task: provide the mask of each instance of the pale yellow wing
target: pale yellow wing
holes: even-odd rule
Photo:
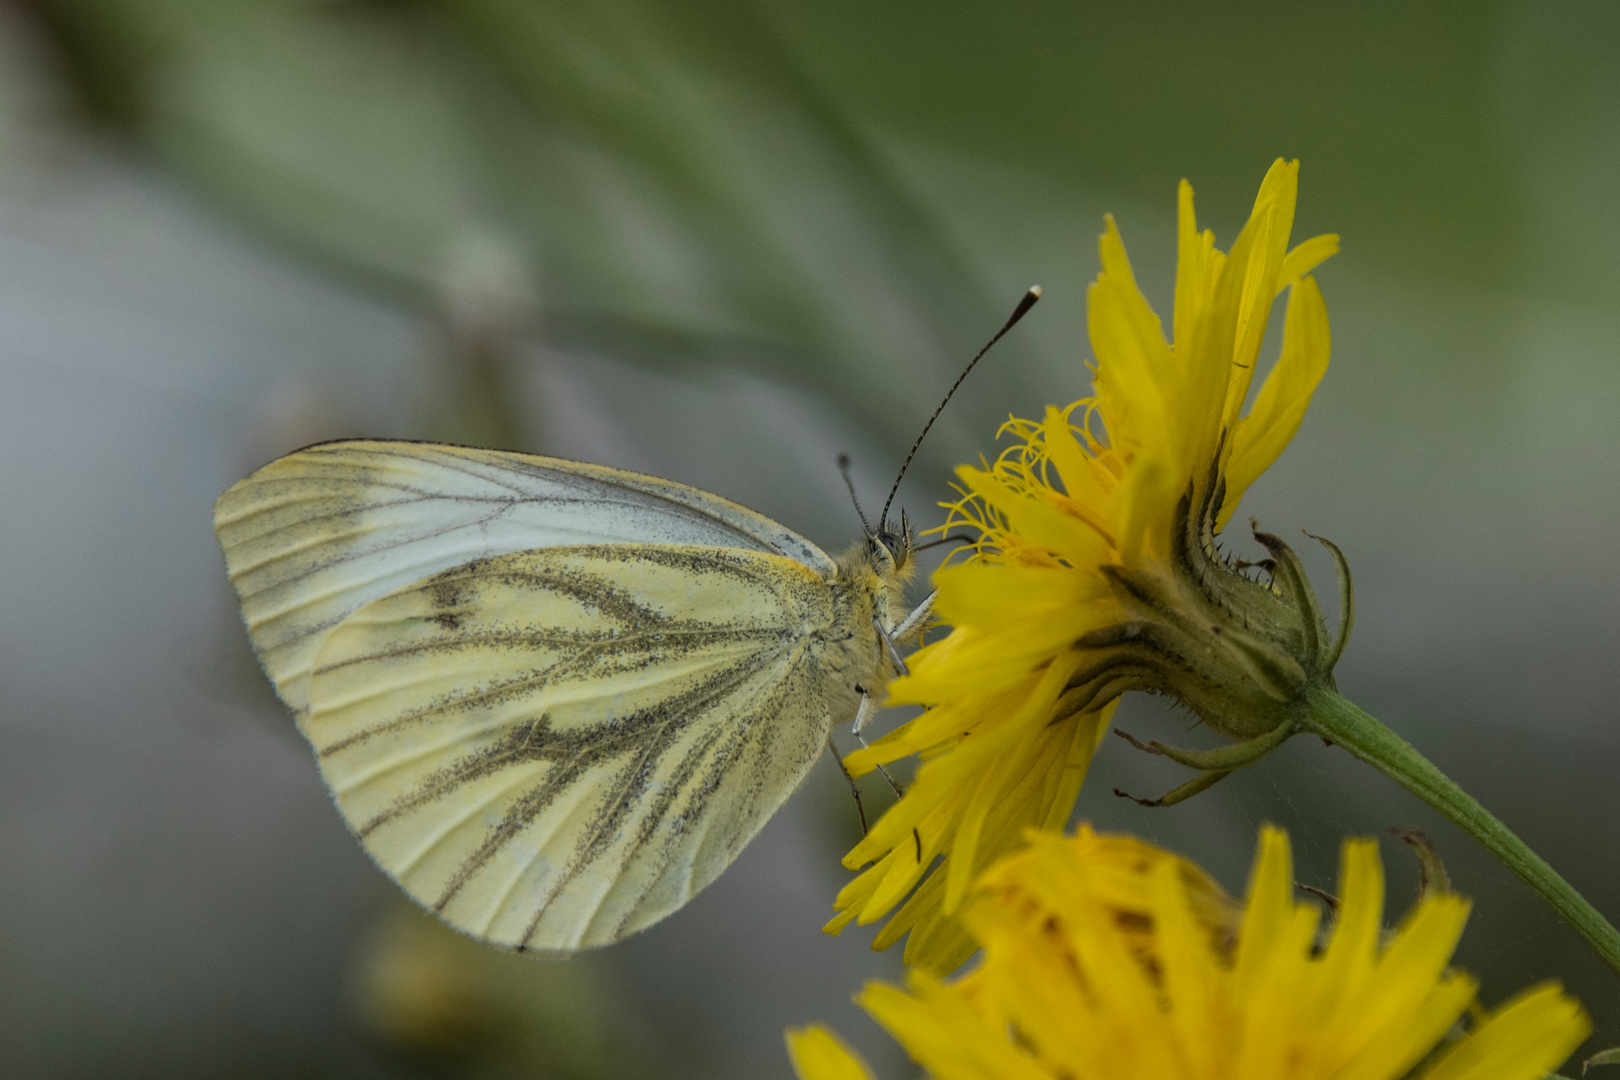
[[[568,950],[612,942],[675,911],[721,872],[803,779],[824,746],[834,712],[852,713],[856,702],[840,658],[851,655],[849,618],[827,579],[783,556],[695,546],[610,545],[554,548],[506,555],[450,569],[367,604],[326,636],[310,677],[307,730],[337,804],[374,859],[416,899],[465,932],[511,947]]]
[[[307,671],[326,633],[367,602],[449,567],[500,554],[554,545],[623,542],[715,545],[784,555],[827,577],[833,571],[831,560],[814,545],[764,516],[714,495],[661,479],[603,467],[513,453],[426,443],[348,440],[309,447],[271,463],[230,488],[215,504],[215,526],[255,650],[278,692],[302,724],[307,710]]]

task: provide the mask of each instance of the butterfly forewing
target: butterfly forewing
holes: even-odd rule
[[[677,909],[724,868],[803,779],[824,746],[833,711],[854,711],[849,663],[876,641],[854,630],[840,593],[804,563],[777,555],[709,547],[619,544],[553,548],[502,555],[451,568],[365,604],[326,636],[309,676],[306,728],[340,808],[376,860],[417,899],[463,930],[506,945],[569,950],[615,940]]]
[[[695,488],[624,471],[521,454],[423,443],[352,441],[317,445],[275,461],[232,487],[215,506],[215,525],[255,649],[281,696],[302,723],[308,706],[308,672],[326,634],[362,606],[395,590],[454,566],[507,553],[554,545],[627,542],[710,545],[780,554],[828,576],[833,564],[818,548],[762,515]]]

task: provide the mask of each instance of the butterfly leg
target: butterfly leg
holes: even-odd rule
[[[827,741],[827,747],[845,778],[856,806],[864,838],[868,832],[868,825],[860,793],[856,781],[849,772],[829,733]]]
[[[856,687],[861,699],[852,726],[852,733],[858,737],[866,723],[876,710],[872,703],[872,696],[861,687]]]
[[[878,616],[874,615],[872,619],[873,625],[887,650],[896,669],[901,675],[909,675],[909,669],[888,630],[884,628]]]
[[[920,630],[922,626],[932,614],[938,593],[937,589],[932,592],[897,624],[888,631],[894,641],[901,642],[908,640],[912,635]]]
[[[937,595],[937,590],[927,597],[892,628],[886,628],[877,616],[873,616],[873,625],[900,675],[909,675],[909,669],[897,646],[897,642],[908,640],[912,635],[916,634],[931,615]]]
[[[871,714],[875,711],[870,694],[860,685],[855,688],[860,695],[860,702],[852,728],[852,732],[864,748],[870,748],[865,739],[860,735],[860,731]],[[876,765],[875,769],[891,787],[897,798],[903,797],[904,792],[888,771],[881,765]],[[918,862],[922,861],[922,843],[918,832],[914,827],[913,832]],[[854,790],[854,779],[850,778],[852,790]],[[845,774],[848,779],[849,775],[846,769]],[[838,754],[834,749],[834,757]]]
[[[860,696],[860,701],[852,728],[852,733],[864,748],[871,748],[860,733],[867,720],[876,710],[872,702],[872,695],[863,687],[857,685],[856,689]],[[881,764],[874,767],[891,787],[897,798],[903,796],[903,790]]]

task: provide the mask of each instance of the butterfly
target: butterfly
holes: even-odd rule
[[[215,504],[214,526],[256,655],[310,744],[339,811],[376,863],[412,897],[458,930],[509,949],[565,952],[612,943],[673,913],[718,876],[805,779],[838,724],[852,721],[857,734],[931,613],[932,597],[907,612],[902,592],[915,567],[912,530],[880,523],[837,559],[771,519],[721,497],[652,476],[552,458],[432,443],[356,440],[317,444],[276,460],[229,488]],[[1032,289],[1003,334],[1040,295]]]

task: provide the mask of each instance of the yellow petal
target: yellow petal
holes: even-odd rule
[[[1339,902],[1332,937],[1323,956],[1318,999],[1315,1004],[1319,1022],[1325,1023],[1346,1002],[1356,1002],[1373,970],[1383,929],[1384,878],[1377,842],[1365,838],[1347,839],[1342,846],[1339,885]]]
[[[1461,1017],[1476,994],[1477,985],[1471,977],[1454,974],[1422,987],[1422,992],[1409,995],[1398,1012],[1390,1014],[1382,1027],[1371,1035],[1355,1055],[1342,1065],[1342,1074],[1351,1080],[1403,1077],[1432,1050]],[[1494,1080],[1498,1073],[1487,1074]]]
[[[1168,453],[1155,453],[1138,458],[1116,494],[1115,519],[1121,522],[1119,549],[1121,564],[1143,570],[1159,570],[1170,577],[1171,536],[1180,528],[1173,509],[1188,492],[1194,480],[1203,481],[1205,476],[1195,476],[1195,470],[1206,471],[1208,462],[1198,462],[1191,456],[1177,458]]]
[[[1077,917],[1064,919],[1067,942],[1099,1012],[1104,1014],[1113,1029],[1109,1056],[1115,1060],[1104,1074],[1154,1077],[1173,1076],[1173,1051],[1163,1037],[1163,1022],[1158,989],[1131,951],[1129,941],[1114,927],[1113,915],[1093,894],[1081,893],[1070,900]]]
[[[1136,284],[1130,262],[1114,217],[1110,213],[1105,215],[1105,231],[1099,236],[1099,253],[1102,273],[1117,279],[1124,284],[1134,288]]]
[[[1358,999],[1358,1007],[1347,1012],[1342,1021],[1343,1045],[1350,1051],[1358,1047],[1375,1047],[1387,1041],[1387,1030],[1400,1028],[1406,1017],[1419,1008],[1441,980],[1469,915],[1469,901],[1451,894],[1430,894],[1406,917],[1394,939],[1384,951]]]
[[[908,795],[914,791],[918,797],[904,799],[890,807],[872,827],[864,839],[844,856],[843,864],[850,869],[883,857],[892,851],[906,850],[907,858],[916,861],[915,842],[911,836],[912,830],[923,826],[927,822],[947,821],[955,817],[960,808],[956,801],[960,790],[994,754],[983,749],[983,744],[1000,743],[991,737],[967,743],[956,752],[940,756],[920,767]],[[930,835],[937,837],[941,830],[930,828]]]
[[[869,983],[856,1000],[933,1076],[943,1080],[1050,1080],[1049,1076],[1007,1039],[1004,1029],[998,1029],[975,1013],[957,990],[915,973],[909,979],[911,994],[881,983]]]
[[[1228,427],[1232,423],[1246,396],[1258,355],[1261,338],[1275,298],[1274,288],[1275,264],[1268,263],[1267,254],[1275,246],[1274,235],[1279,226],[1276,208],[1272,206],[1256,210],[1257,217],[1245,231],[1246,246],[1234,246],[1228,272],[1241,275],[1235,315],[1235,327],[1223,416]]]
[[[1192,328],[1206,303],[1213,282],[1209,254],[1213,247],[1213,233],[1199,234],[1196,225],[1193,188],[1186,179],[1182,179],[1178,189],[1178,257],[1173,322],[1173,335],[1178,352],[1184,353],[1192,338]]]
[[[1042,426],[1042,439],[1045,451],[1056,468],[1075,513],[1111,546],[1113,542],[1111,530],[1105,517],[1109,496],[1115,484],[1107,469],[1097,459],[1084,451],[1070,427],[1065,412],[1048,405]]]
[[[1329,365],[1330,333],[1325,303],[1314,278],[1303,278],[1290,296],[1285,319],[1283,343],[1279,359],[1265,381],[1248,416],[1237,423],[1233,432],[1231,456],[1226,467],[1227,493],[1217,528],[1223,528],[1246,490],[1281,454],[1298,430],[1316,388]]]
[[[1302,242],[1287,253],[1278,272],[1276,286],[1276,295],[1280,294],[1339,250],[1340,238],[1337,234],[1323,234]]]
[[[1111,603],[1080,605],[1060,619],[1035,621],[1022,633],[970,627],[954,631],[951,652],[931,654],[929,664],[915,666],[911,675],[896,680],[890,686],[886,704],[932,704],[1010,690],[1044,668],[1076,638],[1109,621],[1095,615],[1101,610],[1118,610]]]
[[[822,932],[834,936],[839,936],[843,930],[853,921],[860,910],[853,903],[841,910],[822,927]],[[840,891],[839,899],[843,899],[843,890]],[[838,905],[836,899],[835,909]]]
[[[964,467],[958,470],[958,475],[971,491],[1006,517],[1009,529],[1030,544],[1050,550],[1063,558],[1072,566],[1088,570],[1107,558],[1108,542],[1097,530],[1077,516],[1065,513],[1053,499],[1037,497],[1014,490],[993,473]]]
[[[1268,823],[1261,830],[1259,851],[1252,869],[1240,933],[1236,970],[1239,992],[1247,994],[1262,978],[1274,952],[1285,942],[1295,907],[1293,900],[1294,883],[1290,849],[1286,833]]]
[[[1118,703],[1117,699],[1097,712],[1086,713],[1073,719],[1074,730],[1056,787],[1049,797],[1040,825],[1044,830],[1057,831],[1066,827],[1077,800],[1092,759],[1106,737]]]
[[[1079,572],[1062,568],[1025,568],[986,563],[971,563],[945,567],[935,572],[933,582],[941,593],[935,607],[942,619],[956,626],[982,626],[1002,628],[1006,623],[1021,624],[1110,595],[1110,587],[1100,574]]]
[[[962,818],[957,828],[947,865],[946,890],[943,907],[947,914],[955,913],[975,871],[978,842],[986,819],[998,805],[1000,792],[1009,766],[1020,764],[1012,754],[1001,754],[991,759],[973,787],[959,793],[965,804]]]
[[[857,778],[870,771],[874,764],[885,764],[900,757],[928,752],[963,736],[981,722],[985,709],[999,708],[1008,702],[1019,702],[1035,682],[1032,675],[1025,685],[979,698],[951,702],[929,710],[846,758],[846,765]]]
[[[1223,975],[1208,944],[1208,932],[1197,923],[1188,904],[1186,892],[1175,860],[1160,860],[1151,872],[1152,906],[1155,930],[1159,936],[1157,948],[1163,967],[1164,989],[1170,1005],[1169,1019],[1194,1075],[1219,1075],[1213,1064],[1221,1059],[1230,1041],[1229,1026],[1221,1023]]]
[[[1275,291],[1275,277],[1285,252],[1297,188],[1297,165],[1278,160],[1267,174],[1250,218],[1224,260],[1214,260],[1220,267],[1213,289],[1186,338],[1178,337],[1177,348],[1189,378],[1186,429],[1197,455],[1207,458],[1221,429],[1235,419],[1245,397]]]
[[[1174,430],[1166,422],[1164,385],[1174,377],[1168,342],[1164,339],[1161,323],[1134,283],[1118,232],[1110,216],[1101,243],[1104,271],[1088,291],[1088,331],[1098,363],[1096,387],[1114,449],[1130,448]]]
[[[944,975],[956,970],[970,959],[978,947],[957,918],[943,914],[940,898],[943,894],[943,875],[934,874],[894,918],[901,919],[912,914],[914,904],[917,920],[907,940],[902,959],[907,966],[923,971]],[[885,947],[878,944],[885,934],[874,940],[874,948]]]
[[[1321,911],[1313,905],[1290,903],[1277,936],[1250,978],[1240,967],[1235,984],[1238,993],[1247,998],[1247,1014],[1241,1023],[1235,1075],[1246,1077],[1288,1075],[1288,1063],[1301,1054],[1305,1024],[1306,1002],[1303,994],[1315,969],[1309,958]]]
[[[1271,307],[1277,293],[1276,280],[1286,252],[1297,196],[1298,163],[1278,160],[1267,174],[1256,201],[1253,214],[1232,249],[1222,285],[1217,303],[1234,303],[1236,307],[1229,365],[1231,373],[1223,413],[1227,427],[1234,423],[1247,395]]]
[[[873,1080],[873,1075],[863,1060],[857,1055],[831,1030],[821,1025],[813,1025],[807,1027],[787,1030],[785,1036],[790,1059],[800,1080]]]
[[[986,744],[993,738],[999,743],[993,753],[987,753],[985,766],[977,772],[978,782],[971,791],[964,788],[957,789],[964,805],[948,864],[945,913],[951,913],[957,908],[972,877],[979,868],[976,850],[985,820],[1002,802],[1007,776],[1023,776],[1031,772],[1032,758],[1039,755],[1028,752],[1040,748],[1029,737],[1031,730],[1042,732],[1050,725],[1053,704],[1082,660],[1079,655],[1071,653],[1054,661],[1042,676],[1019,713],[1007,721],[1002,731],[975,736]]]
[[[1555,1070],[1591,1032],[1591,1021],[1578,1002],[1564,994],[1557,983],[1543,983],[1524,992],[1495,1010],[1481,1027],[1447,1053],[1433,1068],[1422,1074],[1421,1080],[1537,1080]]]
[[[1044,1062],[1061,1063],[1070,1076],[1096,1076],[1099,1044],[1106,1044],[1111,1034],[1102,1023],[1067,967],[1067,958],[1024,928],[1012,923],[979,933],[987,951],[982,973],[986,999],[992,1000],[1006,1021]]]
[[[887,913],[907,895],[927,871],[933,860],[933,854],[925,849],[922,853],[922,858],[918,859],[914,841],[913,846],[895,847],[873,869],[880,877],[879,883],[859,912],[858,921],[860,925],[868,925]]]

